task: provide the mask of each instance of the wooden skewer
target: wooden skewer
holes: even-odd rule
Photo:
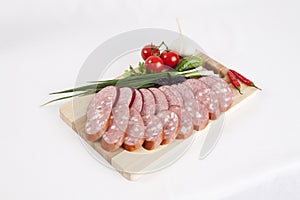
[[[176,16],[176,20],[178,28],[180,34],[183,35],[182,32],[181,26],[179,20],[178,16],[177,18]]]

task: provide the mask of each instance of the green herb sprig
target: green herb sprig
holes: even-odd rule
[[[126,77],[135,76],[145,75],[147,73],[146,69],[145,64],[144,62],[140,62],[138,63],[138,67],[139,68],[135,69],[130,65],[128,70],[125,70],[124,75],[122,76]]]

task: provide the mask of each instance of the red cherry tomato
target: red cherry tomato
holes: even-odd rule
[[[142,57],[145,61],[149,56],[158,55],[160,54],[160,51],[157,46],[150,44],[151,45],[147,45],[142,49],[141,54]]]
[[[164,67],[164,63],[162,59],[160,57],[156,56],[151,56],[147,58],[145,62],[145,66],[147,71],[149,72],[150,71],[160,72],[162,71]]]
[[[179,56],[177,52],[173,51],[163,51],[161,55],[160,56],[161,59],[163,60],[164,64],[170,67],[174,67],[178,64],[179,60]]]

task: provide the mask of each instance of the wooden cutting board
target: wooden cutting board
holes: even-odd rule
[[[121,148],[114,152],[108,152],[104,150],[98,145],[86,141],[85,144],[89,145],[95,150],[94,153],[97,153],[105,159],[108,163],[111,166],[115,169],[128,180],[136,180],[141,176],[156,171],[162,167],[170,164],[176,161],[191,144],[196,134],[200,134],[210,127],[208,126],[206,129],[196,132],[190,137],[184,140],[176,140],[170,144],[166,145],[162,145],[157,149],[152,151],[148,151],[142,148],[134,152],[129,152]],[[88,104],[92,97],[91,95],[87,96],[76,98],[60,107],[60,116],[65,123],[69,126],[80,136],[84,128],[86,119],[86,112]],[[229,69],[201,52],[197,54],[203,59],[203,67],[212,70],[216,73],[221,74],[222,78],[229,83],[229,80],[226,74]],[[234,102],[230,109],[231,109],[257,91],[255,88],[241,84],[241,88],[243,95],[240,95],[232,85],[231,86],[234,93]]]

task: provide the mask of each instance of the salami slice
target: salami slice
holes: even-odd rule
[[[177,115],[179,119],[179,126],[177,136],[176,138],[179,139],[184,139],[188,137],[192,134],[194,126],[193,125],[192,117],[190,115],[185,109],[178,106],[172,106],[168,109],[170,110],[177,114]]]
[[[101,109],[103,105],[102,106],[102,101],[105,99],[111,99],[112,102],[115,103],[118,97],[119,93],[119,89],[117,87],[111,86],[109,86],[104,88],[94,95],[89,104],[87,110],[87,119],[89,119],[91,114],[93,116],[95,111],[96,112],[97,112],[97,108]]]
[[[159,118],[157,116],[153,115],[148,115],[143,117],[143,121],[144,121],[146,126],[145,135],[145,140],[143,146],[145,149],[150,150],[157,148],[161,143],[163,139],[163,125]]]
[[[163,92],[168,102],[168,105],[169,107],[174,106],[183,106],[183,102],[181,96],[180,97],[180,98],[177,96],[175,94],[172,90],[173,89],[169,86],[165,86],[167,85],[163,86],[162,86],[157,89],[161,90]]]
[[[174,85],[174,88],[177,89],[182,96],[183,97],[184,105],[185,110],[191,115],[193,122],[195,131],[196,129],[197,131],[202,129],[207,125],[208,121],[208,110],[203,106],[199,105],[198,101],[195,98],[193,91],[187,85],[183,84],[177,84],[179,85]]]
[[[155,99],[153,95],[149,90],[145,89],[140,89],[139,91],[141,92],[143,99],[143,107],[141,113],[142,116],[150,115],[154,115],[155,113]]]
[[[180,106],[183,107],[184,107],[184,98],[180,92],[179,93],[178,85],[171,85],[170,88],[172,88],[172,92],[175,94],[178,99],[180,99]]]
[[[197,91],[203,87],[203,83],[198,80],[199,79],[195,79],[191,78],[193,79],[188,79],[182,83],[188,86],[192,89],[192,90],[195,95]]]
[[[183,100],[184,102],[189,100],[191,99],[195,99],[194,93],[193,92],[191,88],[184,84],[180,83],[181,84],[177,84],[177,86],[178,90],[183,98]]]
[[[176,87],[176,85],[172,85],[167,87],[171,88],[170,89],[175,95],[178,99],[179,101],[180,106],[183,107],[184,105],[184,101],[182,96]]]
[[[125,133],[118,128],[119,127],[115,125],[113,119],[111,119],[112,123],[108,130],[107,131],[103,136],[100,142],[95,142],[95,145],[101,145],[102,148],[107,151],[114,151],[118,149],[122,144],[124,140],[125,136]]]
[[[134,99],[135,93],[134,89],[128,87],[124,87],[119,89],[119,95],[117,101],[118,104],[123,104],[128,105],[128,107],[132,105]]]
[[[113,151],[119,148],[123,143],[125,138],[125,134],[127,130],[130,113],[129,115],[129,109],[127,104],[118,104],[112,110],[113,114],[111,118],[112,123],[108,129],[104,134],[101,140],[101,146],[104,150],[109,151]]]
[[[104,133],[107,129],[109,125],[109,120],[111,115],[113,102],[111,98],[107,97],[101,101],[98,106],[98,108],[92,111],[88,111],[86,124],[85,127],[85,138],[90,141],[94,141],[100,138]]]
[[[204,105],[207,109],[208,110],[210,119],[215,120],[213,119],[217,119],[220,114],[221,113],[219,104],[219,100],[216,93],[213,88],[209,87],[205,82],[201,81],[201,77],[200,79],[191,79],[187,80],[184,84],[188,85],[194,91],[195,95],[195,97],[199,103]]]
[[[168,108],[168,102],[165,95],[163,95],[165,94],[158,89],[156,88],[149,88],[149,89],[152,93],[155,99],[156,114],[157,113],[158,113],[163,110],[167,110]]]
[[[113,86],[109,86],[104,88],[94,96],[88,106],[87,111],[87,118],[85,126],[84,136],[87,140],[91,141],[95,141],[99,139],[104,133],[107,129],[109,125],[110,121],[110,117],[112,112],[112,108],[118,95],[118,88],[117,88]]]
[[[112,115],[114,120],[115,126],[116,124],[121,131],[126,132],[128,124],[128,122],[130,117],[129,108],[127,104],[117,104],[112,110]]]
[[[96,104],[97,100],[96,99],[96,95],[94,95],[89,104],[87,108],[87,112],[86,116],[87,114],[87,119],[89,119],[93,117],[96,111]]]
[[[96,92],[95,96],[97,100],[107,97],[113,97],[113,99],[117,100],[118,95],[119,93],[119,89],[117,87],[113,86],[108,86],[104,88],[97,93]]]
[[[206,123],[207,112],[208,116],[212,119],[216,119],[220,114],[219,103],[216,93],[205,84],[197,79],[189,79],[184,82],[185,86],[186,85],[190,88],[191,88],[193,92],[195,95],[195,97],[200,105],[199,106],[199,113],[196,115],[200,116],[199,115],[203,116],[203,121],[199,127],[200,130],[204,128],[206,126],[205,121]]]
[[[233,102],[233,93],[228,84],[222,79],[218,77],[212,76],[208,76],[200,79],[202,81],[206,83],[211,88],[214,90],[219,101],[220,110],[223,112],[227,111],[229,109]]]
[[[163,125],[163,129],[164,133],[163,139],[161,144],[167,144],[171,142],[176,138],[178,131],[179,123],[179,119],[175,112],[173,112],[169,110],[163,110],[157,114],[157,116],[161,121]]]
[[[93,98],[88,106],[87,113],[87,121],[96,117],[100,117],[100,114],[105,107],[108,107],[106,108],[111,109],[114,103],[114,99],[111,97],[104,97],[106,98],[102,98],[97,102],[96,98]]]
[[[133,151],[141,147],[145,139],[145,129],[144,124],[142,118],[140,114],[135,108],[131,108],[130,111],[130,118],[128,124],[128,128],[127,128],[125,140],[123,144],[124,149],[128,150],[129,151]]]
[[[143,111],[142,110],[143,103],[143,99],[141,94],[140,91],[139,91],[135,89],[135,97],[131,106],[133,108],[134,108],[139,112]]]
[[[202,104],[198,103],[195,99],[191,99],[191,100],[185,103],[185,109],[191,114],[193,123],[194,125],[194,130],[198,130],[197,131],[204,129],[208,123],[209,119],[209,113],[206,107]]]

